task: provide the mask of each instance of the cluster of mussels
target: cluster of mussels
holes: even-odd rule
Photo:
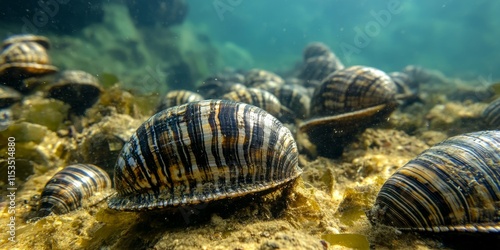
[[[59,72],[57,67],[52,65],[49,56],[47,52],[50,48],[50,42],[46,37],[34,35],[16,35],[5,39],[2,44],[2,50],[0,54],[0,84],[0,107],[2,115],[0,121],[0,131],[5,130],[12,122],[12,115],[9,107],[16,103],[21,101],[24,96],[32,94],[37,89],[43,89],[44,97],[49,98],[57,99],[67,103],[71,108],[73,114],[80,115],[97,101],[102,90],[98,81],[95,77],[86,72],[78,70],[66,70]]]
[[[332,158],[338,156],[341,149],[357,133],[378,122],[383,121],[403,102],[418,100],[414,94],[419,82],[426,81],[425,71],[412,65],[401,72],[387,74],[373,67],[359,66],[345,67],[328,47],[320,43],[313,43],[304,50],[304,64],[295,78],[285,80],[274,73],[262,70],[251,70],[247,72],[234,72],[207,78],[196,92],[177,90],[167,93],[154,114],[141,125],[124,145],[114,167],[114,192],[108,200],[108,206],[116,210],[139,211],[170,208],[244,196],[282,187],[298,178],[302,171],[298,164],[299,149],[293,134],[286,124],[298,124],[298,133],[304,133],[317,148],[320,155]],[[406,164],[386,181],[379,193],[374,206],[367,214],[372,223],[393,226],[403,230],[485,232],[500,232],[500,130],[487,130],[455,136],[435,145]],[[108,196],[113,192],[110,177],[97,167],[89,164],[75,164],[67,167],[55,175],[47,184],[42,194],[39,209],[39,216],[65,213]],[[493,129],[498,129],[499,103],[495,103],[484,112]],[[4,46],[2,72],[18,70],[21,64],[13,64],[6,56],[14,44]],[[73,86],[49,91],[51,97],[70,96]],[[18,43],[24,48],[29,44],[40,49],[44,48],[40,42],[29,39]],[[82,101],[75,101],[75,108],[81,106]],[[47,58],[43,62],[37,59],[37,64],[47,64]],[[29,56],[28,60],[34,60],[37,56]],[[22,48],[23,53],[31,51]]]

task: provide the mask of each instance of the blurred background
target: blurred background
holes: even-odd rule
[[[441,71],[447,76],[468,79],[484,78],[494,81],[498,78],[500,23],[500,2],[484,0],[470,1],[436,0],[417,1],[413,0],[310,0],[306,1],[292,0],[216,0],[154,0],[150,1],[116,0],[101,1],[95,0],[29,0],[16,2],[0,0],[0,37],[23,33],[35,33],[48,36],[55,45],[50,52],[54,64],[61,68],[81,69],[96,74],[113,74],[131,88],[143,88],[147,91],[174,88],[184,85],[194,86],[208,76],[227,68],[240,69],[263,68],[283,75],[293,70],[302,58],[302,51],[309,42],[319,41],[328,45],[346,66],[360,64],[376,67],[386,71],[400,70],[410,63]]]

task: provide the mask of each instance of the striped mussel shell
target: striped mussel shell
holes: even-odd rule
[[[412,91],[409,87],[412,81],[409,75],[403,72],[392,72],[388,73],[389,76],[393,81],[397,88],[397,93],[400,94],[410,94],[413,92]]]
[[[395,172],[383,185],[376,199],[374,206],[367,214],[372,223],[392,226],[402,230],[437,232],[453,231],[458,232],[500,232],[500,130],[475,132],[452,137],[428,149]]]
[[[60,73],[53,84],[48,88],[48,97],[60,100],[70,105],[75,113],[83,113],[88,108],[97,102],[102,91],[103,91],[98,79],[89,73],[79,70],[65,70]]]
[[[313,95],[311,105],[311,116],[318,117],[343,114],[351,112],[357,111],[376,106],[395,102],[396,86],[388,75],[382,71],[371,67],[361,66],[353,66],[342,70],[337,71],[324,80],[321,86],[317,89]]]
[[[330,56],[322,56],[312,57],[306,60],[303,65],[300,73],[298,77],[301,79],[309,81],[322,81],[326,77],[332,73],[336,71],[344,68],[344,66],[339,59],[332,55]]]
[[[276,96],[280,103],[284,106],[291,110],[291,114],[293,119],[304,119],[308,118],[309,114],[310,98],[305,88],[299,85],[281,85],[274,88],[269,89],[269,92]]]
[[[45,186],[42,192],[38,209],[37,216],[42,217],[52,214],[64,214],[82,207],[87,207],[95,204],[101,201],[111,194],[111,180],[106,172],[97,166],[89,164],[77,164],[67,166],[52,177]]]
[[[194,92],[187,90],[172,90],[167,93],[162,99],[160,103],[157,108],[157,112],[158,112],[167,108],[180,105],[191,102],[199,101],[204,100],[203,96]]]
[[[229,100],[239,102],[250,104],[261,108],[268,112],[272,115],[276,117],[281,117],[282,111],[286,109],[286,107],[283,107],[277,97],[271,93],[267,91],[262,89],[252,88],[246,88],[239,90],[230,92],[222,96],[221,99]]]
[[[497,99],[490,103],[483,112],[482,115],[483,119],[490,129],[500,129],[500,98],[497,98]]]
[[[3,50],[4,49],[11,45],[15,43],[32,42],[38,43],[46,49],[50,49],[50,42],[48,38],[44,36],[37,35],[31,34],[21,34],[19,35],[14,35],[10,36],[4,40],[3,41],[1,46]]]
[[[262,109],[251,105],[224,100],[213,99],[176,106],[157,113],[140,126],[123,148],[117,161],[114,173],[114,182],[117,194],[109,199],[108,204],[111,209],[134,211],[176,207],[244,196],[280,187],[300,176],[301,170],[298,166],[298,151],[291,132],[274,117]]]
[[[285,80],[278,75],[272,72],[260,69],[253,69],[249,71],[248,71],[246,75],[245,76],[244,85],[248,87],[255,88],[259,88],[267,90],[267,89],[281,85],[285,84]]]
[[[57,68],[51,64],[49,57],[45,48],[37,42],[21,42],[19,43],[15,43],[5,48],[0,55],[0,76],[4,77],[7,75],[12,78],[20,80],[33,76],[42,75],[56,72]]]

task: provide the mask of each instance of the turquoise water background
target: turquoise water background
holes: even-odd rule
[[[362,64],[378,67],[387,71],[401,70],[405,65],[414,64],[441,71],[448,75],[470,79],[481,77],[498,77],[500,25],[500,2],[487,0],[467,1],[439,0],[416,1],[394,0],[370,0],[360,1],[338,0],[273,0],[245,0],[219,1],[191,0],[188,19],[196,25],[210,30],[210,38],[220,43],[232,43],[247,50],[253,57],[254,66],[279,71],[290,67],[293,63],[301,60],[302,49],[311,41],[320,41],[326,43],[346,65]]]

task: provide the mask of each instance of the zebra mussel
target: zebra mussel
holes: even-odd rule
[[[52,214],[64,214],[77,209],[81,207],[85,207],[93,205],[102,200],[111,194],[111,180],[106,172],[95,165],[87,164],[74,164],[66,167],[54,175],[47,183],[43,190],[40,198],[40,202],[37,213],[37,217],[44,217]]]
[[[394,173],[385,183],[380,190],[373,208],[367,214],[372,223],[392,226],[402,230],[437,232],[455,231],[460,232],[500,232],[500,130],[475,132],[452,137],[428,149]]]
[[[327,77],[317,89],[311,99],[310,112],[311,118],[300,125],[300,130],[308,135],[311,142],[318,146],[318,154],[330,157],[337,157],[342,151],[342,139],[386,118],[394,111],[397,106],[396,95],[396,86],[388,75],[382,71],[374,68],[362,66],[353,66],[348,68],[336,71]],[[331,147],[333,138],[337,139],[336,147]]]
[[[277,188],[290,182],[301,174],[301,170],[298,166],[298,151],[291,132],[274,117],[262,109],[251,105],[225,100],[206,100],[173,107],[157,113],[140,126],[123,148],[115,166],[114,175],[114,182],[117,194],[109,199],[108,206],[113,209],[135,211],[157,209],[196,204],[243,196]]]

